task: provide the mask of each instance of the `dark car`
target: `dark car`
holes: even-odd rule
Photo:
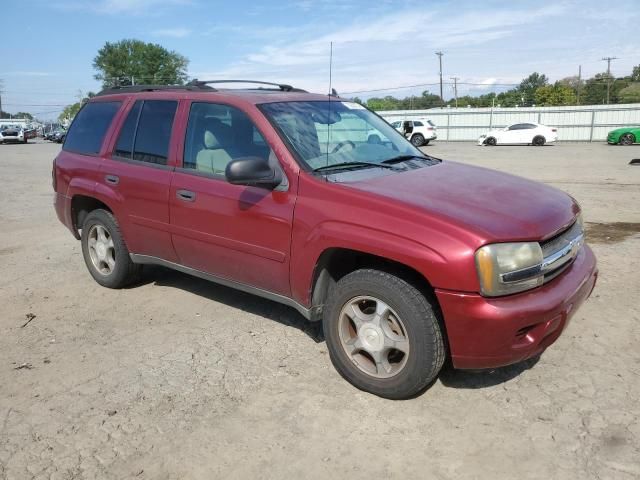
[[[56,215],[80,242],[89,273],[101,285],[116,289],[135,282],[144,264],[161,265],[290,305],[310,321],[322,321],[331,360],[342,376],[358,388],[389,398],[410,398],[430,384],[448,357],[454,367],[468,369],[491,368],[518,362],[541,353],[559,337],[582,302],[590,295],[597,278],[596,259],[585,242],[579,206],[569,195],[546,185],[494,171],[426,156],[377,115],[358,104],[338,97],[308,93],[283,84],[244,89],[213,88],[214,82],[194,82],[186,87],[131,87],[105,91],[88,101],[77,115],[53,167]]]

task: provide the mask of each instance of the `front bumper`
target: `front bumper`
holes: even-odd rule
[[[598,273],[594,254],[586,245],[578,255],[569,269],[546,285],[527,292],[499,298],[489,298],[474,294],[435,290],[443,313],[453,365],[461,369],[474,369],[493,368],[516,363],[539,354],[556,341],[578,308],[590,295],[595,285]]]

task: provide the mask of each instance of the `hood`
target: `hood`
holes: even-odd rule
[[[631,131],[635,128],[640,128],[640,127],[624,127],[622,128],[618,128],[613,130],[608,133],[616,135],[619,134],[627,133]]]
[[[483,135],[488,136],[494,136],[502,132],[504,132],[504,129],[495,129],[490,131],[489,131],[483,134]]]
[[[552,236],[573,222],[580,209],[574,200],[564,192],[534,181],[488,169],[447,161],[436,165],[400,173],[381,176],[346,184],[350,187],[375,194],[403,204],[431,216],[439,217],[473,231],[487,242],[499,242],[529,240],[542,240]]]

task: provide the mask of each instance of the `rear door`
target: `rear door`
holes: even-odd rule
[[[188,120],[182,153],[182,165],[177,168],[173,178],[169,200],[173,243],[181,264],[219,277],[284,295],[290,295],[289,278],[290,244],[295,196],[290,190],[286,181],[274,191],[260,188],[228,184],[223,171],[232,159],[256,155],[280,169],[278,160],[264,136],[245,112],[233,106],[204,102],[193,102],[188,111]]]
[[[130,105],[114,143],[102,163],[99,181],[101,189],[107,190],[118,199],[121,207],[117,215],[129,249],[133,253],[156,257],[175,262],[176,257],[171,241],[169,229],[169,189],[176,156],[170,156],[173,124],[178,102],[173,100],[137,100]]]

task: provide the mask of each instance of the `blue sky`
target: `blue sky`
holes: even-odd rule
[[[316,0],[245,2],[190,0],[96,0],[84,2],[73,0],[26,1],[13,3],[2,11],[2,35],[10,39],[14,54],[0,56],[0,78],[3,82],[3,111],[31,111],[43,118],[55,118],[64,104],[73,103],[82,92],[99,90],[100,86],[93,78],[92,60],[103,43],[130,37],[156,43],[189,57],[189,76],[200,78],[250,78],[285,82],[313,91],[327,91],[329,44],[333,42],[333,86],[341,93],[438,82],[438,59],[434,51],[443,50],[443,73],[446,83],[455,75],[462,84],[458,94],[495,92],[506,88],[495,84],[514,84],[533,71],[545,73],[553,80],[576,74],[580,63],[585,77],[607,69],[603,56],[620,57],[611,64],[613,75],[626,75],[640,60],[638,29],[640,14],[637,0],[616,0],[608,10],[602,1],[412,1]],[[376,92],[403,96],[427,90],[438,93],[439,86]],[[445,98],[453,95],[452,87],[445,84]]]

